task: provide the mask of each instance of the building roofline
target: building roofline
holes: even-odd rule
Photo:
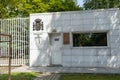
[[[89,10],[85,10],[73,11],[66,11],[56,12],[52,12],[40,13],[34,13],[30,14],[30,16],[39,15],[43,15],[56,14],[64,14],[73,13],[78,12],[76,13],[81,13],[85,12],[90,13],[94,11],[95,12],[108,11],[119,11],[119,8],[110,8],[108,9],[101,9]]]

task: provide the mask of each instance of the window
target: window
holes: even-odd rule
[[[107,46],[107,33],[103,32],[105,33],[73,33],[73,47],[77,47],[88,46]]]

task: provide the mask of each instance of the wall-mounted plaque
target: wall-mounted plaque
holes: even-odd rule
[[[59,41],[59,38],[56,38],[53,40],[58,41]]]
[[[66,44],[70,44],[70,38],[69,33],[63,33],[63,44],[68,45]]]

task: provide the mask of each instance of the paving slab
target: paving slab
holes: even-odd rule
[[[41,74],[32,80],[59,80],[60,76],[60,74],[53,73],[51,74]]]
[[[36,67],[22,66],[23,67],[16,68],[11,71],[14,72],[40,72],[44,73],[48,72],[53,73],[109,73],[113,74],[111,73],[115,74],[113,73],[120,74],[120,68],[113,68],[107,67],[93,68],[84,68],[80,67],[82,68],[76,67],[77,68],[73,67]]]

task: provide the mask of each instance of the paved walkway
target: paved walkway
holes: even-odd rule
[[[110,73],[108,74],[112,73],[111,74],[115,73],[116,74],[120,74],[120,68],[78,68],[64,67],[35,67],[21,66],[23,67],[19,67],[12,70],[12,72],[39,72],[43,73],[39,75],[35,78],[32,80],[59,80],[60,74],[58,73]]]
[[[60,74],[53,73],[51,74],[41,74],[34,79],[32,80],[59,80]]]
[[[120,74],[120,68],[78,68],[64,67],[33,67],[23,66],[12,70],[12,72],[40,72],[44,73],[48,72],[53,73],[115,73]]]

